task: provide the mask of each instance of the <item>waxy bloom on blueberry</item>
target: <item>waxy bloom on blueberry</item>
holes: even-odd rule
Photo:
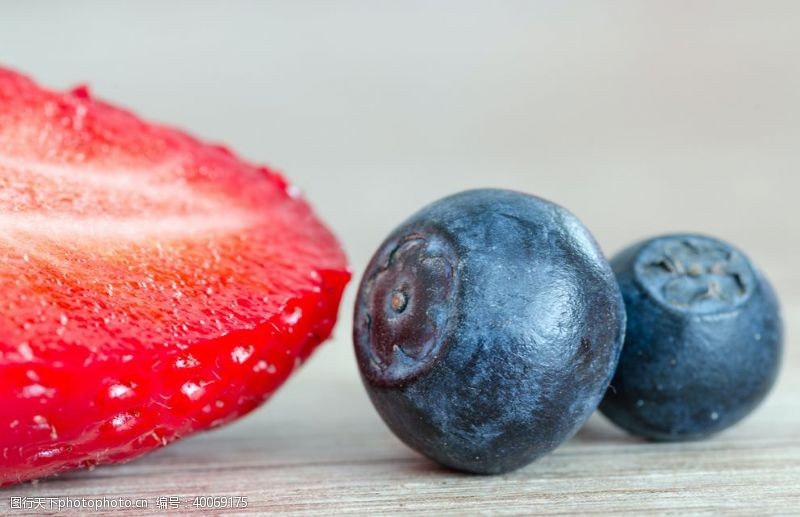
[[[616,374],[601,406],[602,412],[614,422],[631,433],[653,440],[686,440],[702,438],[731,426],[749,414],[764,398],[774,383],[779,368],[782,346],[782,325],[777,298],[767,279],[739,250],[717,239],[696,235],[669,235],[637,243],[612,259],[612,267],[619,281],[627,310],[628,324],[624,348]]]
[[[418,212],[389,235],[371,260],[362,279],[355,308],[354,341],[362,377],[374,405],[390,428],[409,446],[448,467],[478,473],[498,473],[518,468],[550,451],[570,437],[595,410],[613,374],[621,350],[625,321],[622,298],[608,263],[586,228],[569,211],[542,199],[510,190],[472,190],[441,199]]]

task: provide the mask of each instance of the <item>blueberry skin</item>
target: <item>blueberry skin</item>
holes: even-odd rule
[[[540,198],[507,190],[484,189],[463,192],[440,200],[422,209],[394,230],[377,251],[366,270],[358,292],[354,318],[354,344],[362,378],[373,404],[390,429],[412,448],[447,467],[472,473],[491,474],[514,470],[555,449],[577,431],[597,407],[611,379],[621,351],[625,324],[624,305],[610,266],[587,229],[567,210]]]
[[[614,379],[599,409],[612,421],[630,433],[655,441],[672,441],[701,439],[731,426],[749,414],[765,397],[775,381],[781,360],[783,333],[778,301],[768,281],[743,253],[725,242],[707,236],[679,234],[660,237],[635,244],[612,259],[612,265],[624,297],[628,318],[624,349]]]

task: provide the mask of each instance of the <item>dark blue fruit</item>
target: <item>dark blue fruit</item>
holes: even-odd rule
[[[381,246],[366,269],[357,297],[354,320],[354,343],[363,381],[376,408],[393,432],[409,446],[447,467],[477,473],[499,473],[518,468],[556,448],[578,429],[597,407],[613,374],[621,349],[625,323],[624,305],[610,267],[587,229],[569,211],[544,200],[517,192],[487,189],[463,192],[432,203],[399,226]]]
[[[741,252],[724,242],[708,237],[693,235],[670,235],[641,242],[625,250],[611,261],[624,297],[628,318],[625,346],[615,377],[601,405],[601,411],[616,424],[633,434],[659,441],[699,439],[727,428],[742,419],[762,401],[774,383],[779,368],[782,345],[782,326],[777,299],[768,281]]]

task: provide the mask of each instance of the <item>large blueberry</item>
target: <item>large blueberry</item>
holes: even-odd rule
[[[422,209],[392,232],[373,257],[364,274],[357,297],[354,320],[354,345],[364,383],[378,412],[395,434],[411,447],[446,466],[475,473],[498,473],[518,468],[552,450],[571,436],[595,410],[612,376],[620,354],[625,324],[624,304],[609,265],[587,229],[567,210],[539,198],[512,191],[486,189],[469,191],[444,198]]]
[[[611,261],[626,303],[628,323],[624,349],[615,377],[601,405],[601,411],[614,422],[631,433],[654,440],[688,440],[702,438],[726,428],[742,419],[756,407],[773,385],[779,368],[782,345],[782,326],[777,299],[768,281],[739,250],[720,240],[698,235],[670,235],[641,242],[625,250]]]

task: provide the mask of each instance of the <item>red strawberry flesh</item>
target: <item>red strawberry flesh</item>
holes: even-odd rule
[[[9,484],[97,464],[128,460],[194,432],[229,422],[259,406],[331,332],[344,286],[349,279],[345,256],[336,240],[292,187],[276,172],[244,162],[222,147],[205,144],[179,131],[144,122],[130,113],[91,98],[84,87],[65,94],[44,90],[26,77],[0,67],[0,484]]]

